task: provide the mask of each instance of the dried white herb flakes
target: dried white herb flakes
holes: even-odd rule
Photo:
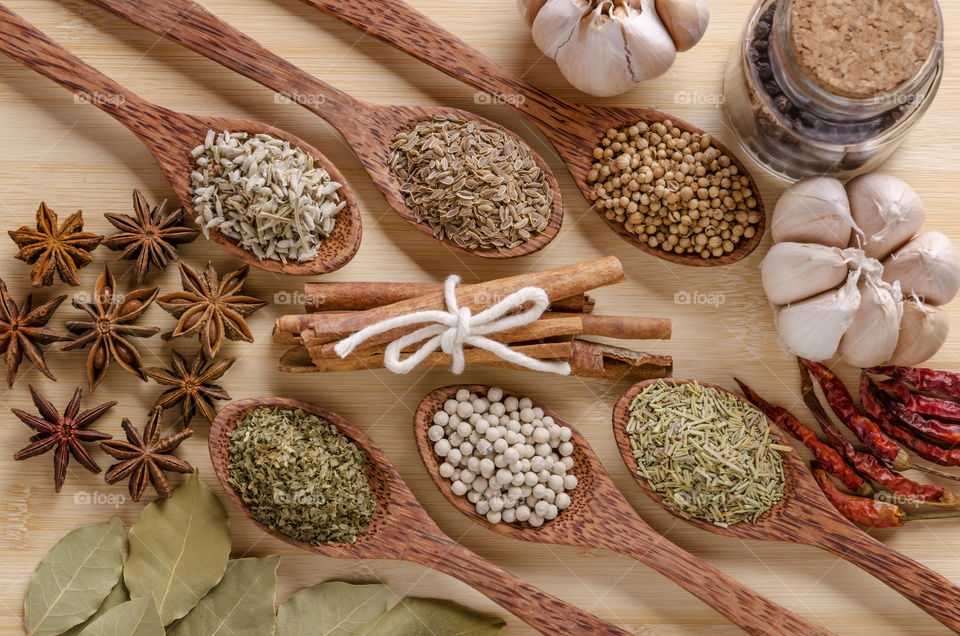
[[[673,386],[659,380],[645,389],[632,401],[627,431],[637,464],[637,472],[661,497],[664,504],[686,517],[693,517],[724,527],[737,523],[755,521],[781,499],[785,482],[780,451],[789,449],[775,444],[764,414],[732,394],[702,386],[694,382]]]

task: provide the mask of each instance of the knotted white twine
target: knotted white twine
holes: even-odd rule
[[[474,315],[468,307],[459,307],[455,291],[461,277],[453,275],[447,278],[444,285],[444,294],[447,310],[427,310],[389,319],[365,328],[338,343],[333,350],[344,359],[364,342],[371,338],[394,329],[424,323],[434,323],[394,340],[388,345],[384,354],[384,362],[387,369],[398,374],[407,374],[438,349],[452,357],[451,372],[461,374],[465,367],[464,345],[487,350],[509,363],[532,370],[568,376],[571,371],[569,363],[546,362],[515,351],[504,344],[483,336],[527,325],[539,319],[549,306],[549,298],[543,289],[536,287],[525,287],[509,295],[494,305]],[[403,349],[424,341],[423,345],[406,359],[400,360]],[[533,304],[529,309],[508,315],[510,311],[529,302]]]

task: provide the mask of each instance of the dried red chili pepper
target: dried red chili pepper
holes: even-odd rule
[[[907,385],[897,380],[889,380],[877,384],[880,388],[891,392],[899,398],[909,410],[919,414],[952,420],[960,420],[960,403],[942,398],[930,397],[913,393]],[[960,423],[954,427],[957,428],[957,435],[960,436]],[[949,443],[956,443],[952,439]]]
[[[734,378],[747,400],[768,417],[805,445],[810,450],[821,465],[847,488],[862,495],[869,495],[873,493],[873,489],[846,461],[836,450],[821,441],[814,432],[807,428],[794,416],[788,411],[781,407],[775,407],[764,400],[748,386],[737,378]]]
[[[901,382],[914,385],[918,390],[960,399],[960,374],[926,368],[920,368],[889,366],[873,367],[868,372],[877,375],[885,375]]]
[[[960,424],[945,422],[932,418],[928,418],[916,412],[906,403],[890,399],[886,405],[900,423],[915,432],[930,438],[935,441],[950,445],[960,445]],[[882,384],[877,384],[878,388],[887,388]]]
[[[879,389],[873,381],[864,373],[861,377],[860,390],[861,402],[864,408],[887,434],[899,441],[922,457],[932,462],[946,466],[960,466],[960,448],[946,449],[934,443],[921,438],[907,427],[899,424],[890,408],[891,399]]]
[[[809,360],[800,359],[818,381],[830,406],[836,415],[877,458],[892,466],[894,470],[902,470],[909,466],[909,457],[906,453],[889,434],[885,432],[873,421],[858,411],[852,397],[841,380],[823,365]]]
[[[953,504],[958,502],[957,498],[951,493],[936,485],[919,483],[891,470],[871,454],[857,450],[849,440],[843,436],[824,409],[817,396],[809,373],[805,365],[800,364],[801,376],[801,391],[805,403],[818,422],[831,445],[859,472],[877,483],[887,492],[919,501]]]
[[[902,526],[906,520],[906,514],[900,506],[879,500],[851,495],[843,493],[836,489],[825,472],[817,463],[813,462],[811,466],[813,475],[824,494],[837,510],[847,519],[865,526],[874,527],[893,527]]]

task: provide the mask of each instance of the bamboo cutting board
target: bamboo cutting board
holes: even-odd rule
[[[684,268],[644,255],[615,236],[588,208],[551,148],[519,116],[476,95],[473,90],[294,0],[203,0],[203,5],[306,70],[362,99],[383,103],[438,104],[469,109],[514,129],[542,153],[559,177],[566,206],[565,226],[555,243],[541,253],[523,259],[494,263],[455,254],[423,237],[390,210],[343,142],[321,120],[253,83],[80,0],[9,0],[6,4],[68,48],[146,98],[178,110],[259,120],[305,138],[336,162],[357,191],[364,218],[364,240],[356,260],[328,280],[437,280],[452,272],[469,279],[487,279],[612,254],[624,261],[629,281],[597,292],[598,312],[673,317],[674,340],[639,344],[652,352],[674,354],[676,375],[731,386],[734,372],[772,401],[793,408],[810,424],[800,401],[795,363],[780,350],[757,270],[770,239],[752,256],[733,266],[713,269]],[[842,634],[941,634],[945,629],[890,590],[857,569],[813,549],[734,540],[708,534],[673,519],[641,494],[620,460],[610,428],[610,413],[625,385],[497,370],[474,370],[456,379],[440,369],[399,378],[384,372],[290,377],[274,371],[283,346],[271,344],[273,317],[296,312],[305,279],[253,271],[247,290],[275,304],[250,319],[257,344],[230,343],[221,354],[241,359],[223,380],[233,398],[274,395],[316,402],[356,423],[383,448],[442,529],[471,549],[549,592],[642,634],[740,634],[717,613],[639,563],[605,552],[518,543],[474,525],[442,498],[421,466],[411,434],[413,412],[423,395],[450,382],[498,384],[551,406],[584,433],[631,503],[652,526],[683,547],[797,613]],[[151,202],[173,196],[147,150],[115,121],[4,57],[0,61],[0,274],[18,300],[28,292],[28,266],[12,259],[15,250],[4,231],[31,223],[41,200],[63,215],[83,209],[89,230],[110,234],[103,212],[131,213],[131,189],[140,187]],[[46,358],[60,382],[54,383],[24,365],[14,389],[0,391],[0,634],[21,634],[22,599],[35,565],[56,540],[73,527],[118,516],[129,526],[142,507],[128,500],[125,485],[107,486],[100,477],[71,467],[62,494],[54,496],[50,455],[16,464],[10,457],[30,436],[8,409],[31,408],[25,383],[35,382],[61,407],[83,379],[84,352],[62,353],[50,348]],[[946,1],[947,71],[938,100],[886,169],[914,185],[927,205],[928,227],[942,230],[960,244],[953,149],[960,146],[960,74],[953,70],[960,48],[952,39],[960,5]],[[503,615],[501,610],[465,585],[411,564],[339,561],[301,552],[264,534],[229,506],[236,556],[281,554],[279,600],[303,587],[329,579],[387,582],[394,595],[443,596],[485,612]],[[666,76],[607,103],[661,108],[714,132],[731,145],[719,107],[723,70],[752,4],[748,0],[717,2],[705,42],[682,56]],[[410,0],[413,5],[533,84],[565,98],[599,104],[569,88],[551,61],[539,55],[510,0]],[[872,533],[879,539],[960,583],[960,521],[943,520]],[[86,405],[117,398],[119,405],[97,424],[117,436],[122,416],[141,426],[160,389],[115,369]],[[197,436],[183,445],[181,455],[200,469],[204,482],[218,490],[206,449],[207,426],[196,420]],[[960,301],[948,306],[955,334],[931,365],[960,371]],[[182,250],[185,260],[199,267],[210,257],[221,271],[236,265],[217,248],[201,239]],[[41,300],[60,293],[89,292],[102,265],[116,255],[101,247],[76,290],[61,285],[38,292]],[[169,347],[156,338],[140,346],[147,366],[166,365]],[[771,209],[784,186],[755,169]],[[148,280],[166,291],[180,288],[175,268]],[[143,323],[172,329],[173,319],[154,306]],[[529,634],[530,629],[510,616],[505,634]],[[57,315],[55,327],[78,313],[66,304]],[[194,351],[196,342],[174,341],[177,351]]]

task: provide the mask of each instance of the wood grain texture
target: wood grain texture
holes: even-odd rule
[[[273,260],[261,260],[218,231],[211,231],[211,238],[232,257],[264,270],[290,275],[312,275],[335,271],[351,260],[359,248],[362,234],[359,210],[350,186],[337,169],[320,151],[294,136],[262,123],[217,117],[188,115],[155,105],[125,89],[54,42],[28,22],[0,4],[0,51],[50,79],[108,113],[134,132],[153,154],[185,208],[196,218],[190,195],[190,174],[194,167],[192,150],[202,144],[209,131],[226,131],[268,135],[288,141],[309,154],[326,169],[332,179],[344,184],[340,192],[347,204],[339,214],[334,229],[321,245],[315,258],[306,263],[285,263]]]
[[[419,122],[442,116],[450,116],[462,121],[474,121],[501,129],[522,145],[527,145],[519,135],[495,123],[460,109],[387,106],[362,102],[312,76],[271,52],[252,39],[191,0],[166,0],[147,4],[136,0],[90,0],[137,24],[214,60],[294,100],[330,123],[343,135],[365,167],[370,176],[396,212],[426,235],[435,238],[431,227],[418,221],[407,205],[399,183],[389,165],[391,144],[398,133],[411,130]],[[541,250],[557,236],[563,221],[562,197],[556,178],[542,157],[533,150],[533,158],[543,171],[553,193],[549,223],[545,229],[515,248],[466,250],[447,240],[447,245],[466,254],[493,259],[503,259],[527,255]]]
[[[840,515],[825,497],[803,460],[795,453],[786,453],[784,457],[785,488],[781,501],[753,523],[739,523],[723,528],[705,521],[678,516],[692,525],[711,532],[736,538],[791,542],[822,548],[856,565],[884,582],[952,630],[960,633],[960,589],[942,576],[875,540]],[[630,420],[630,405],[639,393],[657,380],[637,383],[623,394],[615,406],[612,420],[614,435],[624,463],[632,472],[636,481],[653,500],[663,506],[662,499],[636,471],[636,465],[626,428]],[[790,439],[773,421],[766,418],[772,432],[779,443],[784,444]],[[684,384],[690,380],[664,380],[671,384]],[[722,387],[706,384],[711,387],[736,395]],[[670,513],[675,510],[664,506]]]
[[[552,143],[585,197],[589,199],[592,188],[586,177],[594,162],[592,152],[608,129],[629,126],[640,121],[651,123],[669,120],[683,131],[704,134],[702,128],[659,110],[615,108],[569,103],[536,88],[512,74],[401,0],[303,0],[304,2],[391,44],[413,56],[483,91],[516,110],[537,126]],[[740,243],[734,251],[719,257],[704,259],[696,254],[677,254],[650,247],[618,222],[601,217],[616,234],[639,249],[673,263],[699,267],[722,266],[741,260],[755,249],[762,239],[766,218],[762,197],[758,197],[759,222],[754,237]],[[729,157],[742,173],[750,178],[753,192],[759,192],[749,170],[731,149],[716,141],[715,146]]]
[[[541,403],[533,402],[561,426],[567,426],[573,431],[574,465],[572,473],[578,480],[577,488],[571,491],[571,506],[538,528],[525,523],[491,523],[465,498],[452,493],[451,482],[439,475],[440,460],[427,436],[435,414],[462,388],[485,396],[490,387],[483,385],[451,385],[433,391],[422,400],[414,416],[413,430],[420,457],[437,487],[458,510],[475,522],[499,534],[522,541],[612,550],[632,557],[656,570],[702,600],[748,632],[754,634],[833,634],[784,609],[681,549],[658,534],[639,517],[613,483],[586,439],[560,415]],[[504,389],[505,395],[523,396]]]
[[[335,558],[405,560],[439,570],[471,585],[494,601],[544,634],[569,633],[585,633],[616,636],[625,636],[629,633],[534,587],[480,557],[444,535],[419,504],[387,456],[360,430],[333,412],[318,406],[287,398],[249,398],[231,404],[222,410],[211,425],[208,445],[214,470],[229,498],[257,526],[276,537],[300,548]],[[377,509],[366,530],[352,543],[311,544],[299,541],[275,531],[256,520],[230,485],[229,434],[249,411],[260,407],[303,410],[330,423],[365,452],[367,477],[377,502]]]
[[[621,460],[610,427],[611,408],[630,383],[564,378],[477,366],[458,378],[439,368],[397,377],[385,371],[319,375],[277,373],[276,362],[288,345],[273,345],[270,332],[276,317],[298,311],[306,282],[383,280],[434,283],[455,272],[477,282],[616,254],[624,264],[626,281],[593,293],[599,314],[671,317],[674,325],[672,341],[631,343],[630,347],[674,356],[677,375],[730,386],[735,373],[767,399],[791,409],[808,425],[816,425],[802,405],[795,360],[781,351],[759,277],[759,264],[771,242],[768,237],[750,257],[728,267],[693,269],[651,257],[616,237],[589,208],[549,142],[514,110],[481,101],[473,89],[296,0],[200,0],[206,8],[310,73],[370,103],[449,106],[470,110],[520,133],[547,161],[560,181],[566,209],[564,227],[553,243],[536,255],[508,261],[470,259],[428,240],[394,213],[342,137],[315,115],[244,77],[82,0],[4,0],[6,4],[70,50],[148,100],[176,110],[262,121],[295,134],[323,151],[353,185],[364,217],[364,241],[354,261],[328,276],[291,278],[252,270],[245,291],[275,303],[248,319],[257,343],[226,342],[221,355],[239,360],[221,382],[235,399],[275,394],[320,404],[352,421],[381,447],[440,528],[463,545],[541,589],[644,636],[731,636],[744,633],[713,609],[632,558],[604,550],[513,541],[478,526],[453,507],[437,489],[421,464],[410,428],[413,413],[426,393],[453,382],[502,385],[549,403],[586,437],[620,490],[647,524],[676,544],[782,606],[841,635],[934,636],[951,632],[885,585],[825,551],[791,544],[735,539],[708,533],[674,518],[644,495]],[[131,213],[131,189],[140,187],[151,204],[175,195],[147,148],[113,119],[16,63],[0,55],[0,230],[30,224],[41,199],[62,214],[83,208],[86,228],[101,235],[113,232],[104,212]],[[119,516],[128,528],[144,506],[130,502],[124,485],[106,486],[100,476],[71,468],[61,496],[53,493],[50,457],[14,463],[11,455],[25,444],[30,432],[9,415],[9,408],[31,408],[26,382],[34,382],[61,408],[84,379],[82,354],[46,349],[56,383],[24,364],[14,389],[0,391],[0,582],[0,635],[22,635],[18,619],[29,576],[46,551],[70,528]],[[409,0],[410,4],[520,78],[566,101],[603,106],[630,106],[667,111],[712,132],[730,148],[736,145],[717,107],[724,67],[753,3],[749,0],[716,1],[705,41],[679,57],[671,72],[616,99],[593,99],[570,88],[551,60],[542,57],[517,16],[514,0]],[[208,426],[197,420],[195,436],[177,450],[223,500],[231,519],[235,557],[281,554],[278,600],[323,580],[383,581],[393,595],[441,596],[508,620],[505,636],[528,636],[537,632],[464,583],[411,562],[334,559],[304,551],[263,533],[229,502],[212,469],[205,442]],[[947,68],[941,92],[927,115],[884,169],[908,181],[919,193],[927,207],[927,226],[960,241],[955,189],[960,107],[960,3],[946,2]],[[941,520],[872,531],[868,534],[955,582],[960,582],[960,540],[958,520]],[[84,406],[115,399],[120,403],[102,423],[102,429],[119,437],[122,417],[141,422],[163,388],[114,369]],[[29,293],[29,266],[14,260],[15,246],[0,232],[0,275],[19,301]],[[200,239],[182,248],[183,260],[200,268],[211,258],[220,272],[237,268],[236,260]],[[172,348],[191,356],[195,342],[150,339],[137,344],[148,366],[166,366]],[[945,305],[955,333],[930,366],[960,370],[960,302]],[[107,261],[126,290],[134,282],[115,254],[100,247],[94,264],[81,272],[81,290],[88,290]],[[785,186],[750,163],[769,209]],[[180,288],[176,267],[150,274],[147,284],[169,292]],[[144,324],[171,329],[176,320],[154,306],[143,317]],[[35,302],[76,290],[60,284],[36,293]],[[50,324],[57,330],[79,314],[65,305]],[[837,371],[850,387],[856,386],[857,372],[839,364]],[[110,459],[95,449],[95,459],[104,466]],[[172,412],[164,428],[177,425]]]

